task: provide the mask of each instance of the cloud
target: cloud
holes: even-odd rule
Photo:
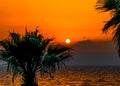
[[[115,43],[111,42],[113,41],[99,42],[93,42],[90,40],[84,40],[86,41],[81,41],[77,43],[72,46],[73,51],[72,52],[73,57],[71,58],[69,62],[66,63],[69,65],[120,65],[120,60],[118,56],[117,49]]]

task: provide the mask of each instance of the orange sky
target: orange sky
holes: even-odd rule
[[[103,22],[109,19],[108,12],[107,14],[103,13],[99,13],[99,12],[95,10],[95,5],[97,0],[2,0],[0,3],[0,36],[1,38],[5,36],[8,32],[13,30],[14,27],[14,31],[21,32],[21,34],[24,30],[24,28],[26,25],[30,28],[28,29],[31,30],[35,29],[36,26],[39,26],[40,31],[45,35],[52,37],[52,36],[56,37],[56,40],[61,42],[65,40],[66,38],[70,38],[72,42],[73,41],[77,41],[89,39],[90,40],[103,40],[110,39],[110,34],[103,34],[101,30],[104,24]]]

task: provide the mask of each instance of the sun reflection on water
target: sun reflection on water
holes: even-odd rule
[[[70,70],[68,71],[67,71],[63,74],[64,73],[60,74],[62,73],[56,73],[56,75],[54,79],[51,79],[47,77],[43,78],[40,78],[40,75],[36,76],[38,77],[38,82],[39,86],[114,86],[112,85],[116,86],[120,86],[120,73],[119,75],[120,67],[119,69],[117,68],[110,68],[106,67],[102,68],[97,67],[95,68],[93,67],[89,68],[85,67],[87,68],[70,68],[66,70]],[[5,71],[0,71],[1,72],[2,72],[0,76],[0,86],[20,86],[22,82],[21,81],[21,77],[20,75],[17,79],[16,77],[14,84],[12,82],[11,78],[12,78],[11,74],[5,73]]]

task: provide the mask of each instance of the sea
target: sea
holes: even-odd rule
[[[37,79],[39,86],[120,86],[120,66],[65,66],[67,67],[63,67],[60,71],[59,69],[55,74],[54,78],[51,78],[47,76],[41,78],[41,77],[38,73],[37,78]],[[19,75],[16,77],[14,83],[12,81],[12,73],[10,72],[5,71],[7,70],[7,65],[4,63],[0,63],[0,86],[20,86],[22,82],[21,80],[21,76]]]

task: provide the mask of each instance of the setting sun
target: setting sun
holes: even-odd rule
[[[66,39],[65,41],[68,45],[71,41],[70,39]]]

